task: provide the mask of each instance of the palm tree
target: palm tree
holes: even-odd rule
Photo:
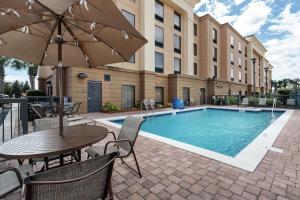
[[[29,79],[30,85],[32,90],[35,89],[35,77],[37,76],[38,66],[38,65],[33,64],[26,62],[17,60],[13,60],[11,64],[11,67],[17,70],[21,70],[23,69],[27,70],[27,74],[29,75]]]
[[[5,67],[6,67],[11,63],[11,59],[7,57],[3,56],[0,56],[0,93],[3,93],[4,91],[4,79],[6,74],[5,73]]]

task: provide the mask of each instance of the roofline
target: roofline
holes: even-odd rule
[[[231,26],[228,22],[221,25],[223,27],[228,27],[229,28],[241,38],[243,39],[241,40],[243,40],[247,43],[249,42],[244,38],[246,37],[243,37],[232,25]]]
[[[266,52],[264,53],[268,52],[268,51],[264,45],[262,43],[256,36],[257,35],[251,35],[244,38],[254,38],[254,40],[256,40],[260,46],[261,48],[262,46],[262,49]]]

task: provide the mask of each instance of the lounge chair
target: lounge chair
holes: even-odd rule
[[[72,117],[76,116],[75,115],[78,111],[80,107],[81,103],[74,103],[71,108],[66,110],[65,112],[64,110],[64,115],[70,117],[71,116]]]
[[[267,104],[267,98],[260,98],[259,101],[259,106],[266,106]]]
[[[287,99],[287,104],[286,102],[287,107],[294,107],[295,109],[296,105],[296,99]]]
[[[245,98],[247,97],[243,98],[242,103],[239,104],[239,106],[248,106],[249,104],[249,98]]]
[[[22,187],[23,183],[23,178],[25,175],[25,173],[33,174],[33,167],[30,165],[23,165],[16,168],[10,167],[2,169],[0,169],[0,199],[1,199],[7,196],[16,190]]]
[[[99,146],[93,146],[85,150],[87,151],[88,157],[94,158],[100,155],[106,154],[107,153],[116,151],[120,152],[119,158],[121,159],[122,163],[126,165],[132,170],[139,175],[140,179],[142,176],[140,170],[135,153],[133,148],[135,143],[141,126],[144,121],[143,117],[139,116],[128,116],[125,120],[119,133],[119,134],[117,138],[114,132],[108,132],[113,135],[114,139],[115,140],[107,142],[104,148]],[[129,157],[132,153],[133,155],[137,169],[137,171],[128,165],[123,161],[123,158]],[[113,144],[115,145],[110,145]]]
[[[43,106],[40,104],[33,104],[32,103],[31,108],[37,118],[40,119],[48,117],[50,117],[53,115],[50,113],[46,113],[44,110]]]
[[[115,152],[110,154],[105,155],[92,159],[81,162],[75,163],[36,174],[32,176],[26,176],[24,182],[22,192],[22,198],[26,200],[47,200],[52,199],[59,200],[70,199],[68,200],[82,199],[87,200],[104,199],[108,196],[113,197],[111,185],[111,180],[114,162],[119,153]]]

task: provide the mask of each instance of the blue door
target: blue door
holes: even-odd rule
[[[102,84],[101,82],[93,81],[88,81],[88,111],[89,113],[94,112],[100,112],[102,108]]]

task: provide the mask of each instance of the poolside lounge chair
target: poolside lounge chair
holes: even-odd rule
[[[114,139],[115,140],[107,142],[104,148],[99,146],[93,146],[85,150],[88,154],[88,156],[94,158],[100,155],[106,154],[107,153],[116,151],[120,152],[119,158],[121,159],[122,163],[126,165],[132,170],[138,174],[141,179],[142,176],[140,170],[135,153],[133,148],[139,132],[141,126],[144,121],[143,117],[139,116],[128,116],[125,120],[119,133],[118,137],[117,138],[114,132],[108,132],[113,135]],[[137,171],[128,165],[123,161],[123,158],[128,158],[131,154],[133,154],[137,169]],[[110,145],[113,144],[115,145]]]
[[[78,111],[80,107],[81,103],[74,103],[71,107],[71,108],[64,111],[64,115],[68,116],[69,118],[71,116],[72,117],[76,116],[75,115]]]
[[[287,99],[287,104],[286,102],[287,107],[294,107],[295,109],[296,105],[296,99]]]
[[[248,106],[249,104],[249,98],[245,98],[247,97],[243,98],[242,103],[239,104],[239,106]]]
[[[30,165],[23,165],[16,168],[10,167],[2,169],[0,169],[0,199],[10,194],[16,190],[22,187],[23,183],[23,178],[25,175],[25,173],[33,174],[33,167]]]
[[[259,101],[259,106],[266,106],[267,104],[267,98],[260,98]]]
[[[105,155],[92,159],[68,165],[39,173],[32,176],[26,176],[24,181],[22,193],[22,198],[26,200],[46,200],[53,199],[58,200],[71,199],[69,200],[82,199],[87,200],[104,199],[108,196],[113,197],[111,185],[111,180],[114,162],[119,153],[115,152],[110,154]]]

